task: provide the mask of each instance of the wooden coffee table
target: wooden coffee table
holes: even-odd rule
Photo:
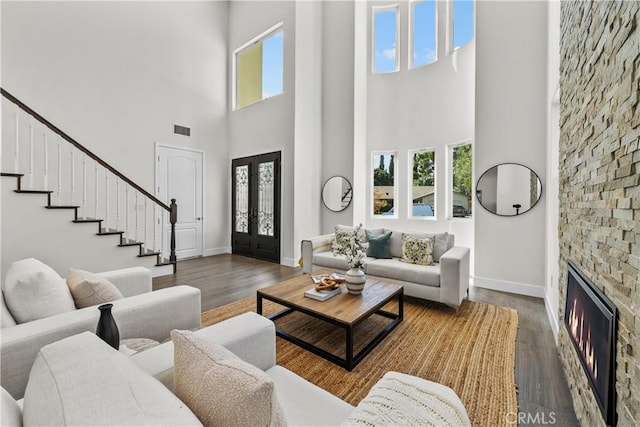
[[[304,291],[314,286],[311,275],[325,273],[329,271],[317,271],[290,279],[275,285],[261,289],[257,291],[257,314],[262,314],[263,298],[288,308],[267,317],[273,321],[294,312],[300,312],[345,329],[346,340],[345,359],[290,334],[276,327],[277,335],[350,371],[403,320],[403,286],[388,283],[376,278],[368,278],[363,293],[359,295],[350,295],[346,291],[326,301],[318,301],[304,296]],[[374,314],[380,315],[393,320],[358,353],[354,355],[354,328]],[[395,298],[398,303],[398,313],[393,313],[381,309]]]

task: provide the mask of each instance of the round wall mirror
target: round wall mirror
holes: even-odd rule
[[[350,181],[341,176],[333,176],[324,183],[322,191],[322,200],[325,206],[330,210],[334,212],[339,212],[344,210],[350,205],[352,197],[352,187]]]
[[[542,184],[537,174],[528,167],[513,163],[505,163],[490,168],[479,178],[476,188],[476,195],[479,203],[490,212],[503,216],[513,216],[523,214],[532,208],[540,200],[542,189]]]

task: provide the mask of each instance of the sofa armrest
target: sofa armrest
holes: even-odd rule
[[[470,248],[456,246],[447,251],[440,259],[440,272],[441,302],[455,306],[459,306],[465,297],[469,286]]]
[[[314,252],[318,252],[330,250],[335,237],[334,233],[332,233],[304,240],[301,243],[302,263],[303,273],[311,272],[313,267],[313,256]]]
[[[195,333],[201,336],[227,348],[243,360],[263,370],[267,370],[276,365],[276,340],[275,327],[272,321],[253,312],[247,312],[199,330]],[[130,357],[142,370],[156,378],[172,391],[174,387],[173,378],[174,346],[171,341],[135,354]]]
[[[142,267],[131,267],[133,268],[128,268],[99,273],[98,275],[105,278],[115,285],[125,297],[147,293],[152,291],[152,275],[149,269]]]
[[[41,347],[67,337],[86,331],[95,332],[100,311],[95,307],[88,307],[2,329],[2,341],[0,345],[0,355],[2,362],[2,369],[0,375],[0,383],[15,399],[23,396],[31,368]],[[118,327],[121,339],[140,337],[161,341],[168,338],[172,329],[192,329],[200,327],[200,290],[189,286],[178,286],[114,301],[112,312]]]

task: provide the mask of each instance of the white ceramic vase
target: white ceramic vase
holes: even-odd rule
[[[360,295],[364,288],[366,280],[366,274],[361,270],[352,268],[345,273],[345,279],[346,287],[349,293],[353,295]]]

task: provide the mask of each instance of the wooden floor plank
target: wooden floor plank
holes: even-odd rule
[[[471,288],[469,294],[470,300],[514,308],[518,311],[519,323],[516,351],[516,382],[519,388],[518,399],[521,421],[520,425],[537,425],[552,424],[566,426],[578,426],[568,386],[559,358],[547,316],[543,300],[535,298],[478,288]],[[215,256],[179,261],[177,274],[152,279],[154,290],[177,285],[186,284],[199,288],[202,293],[202,312],[222,306],[249,296],[254,296],[257,290],[302,274],[301,268],[293,268],[237,255],[224,254]]]

